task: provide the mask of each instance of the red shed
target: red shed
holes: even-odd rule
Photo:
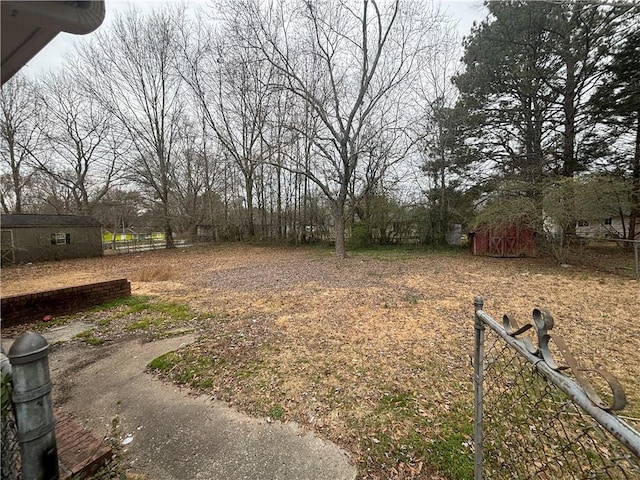
[[[470,247],[473,255],[483,255],[499,257],[517,257],[534,255],[535,251],[534,232],[531,228],[519,225],[512,225],[497,227],[491,227],[484,225],[480,225],[475,231],[470,233]]]

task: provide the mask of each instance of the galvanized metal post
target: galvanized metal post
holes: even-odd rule
[[[51,399],[51,386],[48,359],[49,345],[45,338],[35,332],[25,332],[16,339],[9,351],[8,356],[12,366],[13,394],[20,447],[23,476],[24,480],[51,480],[58,479],[58,463],[55,433],[55,423]]]
[[[482,480],[483,476],[483,379],[484,373],[483,369],[484,347],[484,324],[478,314],[483,308],[483,298],[479,296],[474,299],[474,326],[475,330],[474,341],[474,450],[475,454],[474,471],[474,480]]]

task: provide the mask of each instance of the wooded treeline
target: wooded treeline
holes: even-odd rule
[[[450,224],[525,222],[550,235],[570,235],[580,218],[617,213],[626,220],[624,237],[636,238],[640,202],[640,8],[622,4],[609,5],[592,2],[487,2],[488,15],[460,45],[453,22],[433,4],[421,1],[328,0],[308,1],[219,0],[215,5],[191,9],[174,5],[149,11],[130,9],[78,46],[76,53],[58,68],[35,80],[21,73],[2,87],[1,150],[2,155],[1,204],[3,213],[91,213],[113,230],[135,225],[164,230],[170,248],[174,233],[193,236],[200,225],[216,240],[255,238],[302,242],[335,237],[337,256],[345,256],[345,237],[355,242],[443,242]]]

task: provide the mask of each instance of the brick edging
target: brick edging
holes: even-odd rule
[[[45,315],[59,316],[78,312],[95,305],[131,295],[131,283],[125,278],[107,281],[32,293],[7,296],[1,299],[1,309],[0,313],[3,328],[42,320]]]

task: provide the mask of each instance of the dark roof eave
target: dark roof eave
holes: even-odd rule
[[[0,215],[0,227],[5,228],[18,228],[41,227],[53,228],[54,227],[101,227],[101,223],[92,216],[35,214],[10,214],[10,215]]]

